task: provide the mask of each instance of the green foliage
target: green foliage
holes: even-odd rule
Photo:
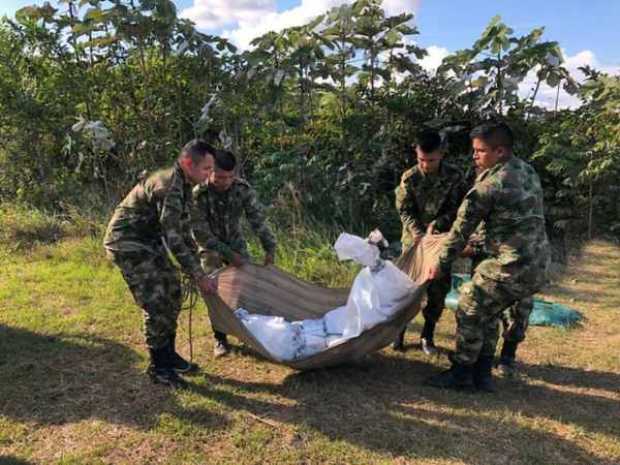
[[[392,241],[400,236],[400,226],[393,207],[393,191],[403,170],[413,163],[411,147],[415,132],[427,126],[440,130],[448,137],[450,159],[468,169],[469,129],[489,117],[506,119],[516,131],[520,156],[532,155],[555,205],[577,197],[595,199],[597,193],[570,192],[573,181],[587,190],[588,180],[611,180],[618,144],[617,79],[591,73],[591,81],[579,88],[563,66],[559,44],[542,40],[543,27],[520,36],[495,16],[473,46],[447,57],[436,74],[427,72],[417,62],[427,53],[410,39],[418,33],[409,14],[387,16],[378,0],[361,0],[333,8],[304,25],[256,37],[250,50],[241,52],[225,39],[197,31],[191,22],[179,18],[171,0],[62,1],[58,9],[47,4],[22,8],[13,19],[0,23],[0,200],[26,202],[45,210],[66,212],[68,204],[105,212],[135,183],[138,173],[171,163],[183,142],[200,135],[239,154],[243,173],[256,185],[265,202],[281,210],[294,206],[286,221],[302,216],[361,233],[379,225]],[[549,112],[534,105],[541,83],[579,93],[585,106],[574,112]],[[518,85],[532,71],[538,79],[528,99],[518,96]],[[607,212],[609,225],[617,223],[620,215]]]
[[[618,182],[620,178],[620,78],[599,73],[584,67],[588,79],[578,92],[584,104],[575,111],[565,112],[545,128],[541,135],[539,148],[535,154],[535,160],[544,162],[545,170],[556,178],[558,185],[553,191],[556,197],[563,200],[573,212],[577,210],[588,211],[587,217],[581,218],[587,222],[588,234],[592,236],[595,223],[600,225],[599,232],[610,232],[616,235],[620,232],[620,219],[618,206],[620,198],[620,186]]]

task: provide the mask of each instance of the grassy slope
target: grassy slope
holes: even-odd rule
[[[594,242],[544,296],[584,310],[587,320],[581,328],[571,330],[532,328],[521,355],[524,375],[519,382],[500,381],[501,394],[488,396],[444,392],[421,386],[422,379],[448,364],[445,359],[429,360],[413,349],[401,356],[387,350],[372,356],[364,365],[301,374],[250,356],[241,348],[227,359],[213,360],[207,319],[202,305],[194,314],[194,353],[205,374],[192,378],[192,391],[175,393],[150,384],[142,374],[146,363],[140,330],[141,318],[118,272],[105,261],[96,239],[67,239],[55,245],[40,246],[32,250],[0,255],[0,464],[204,464],[274,464],[283,463],[330,464],[436,463],[449,464],[611,464],[620,462],[620,324],[618,320],[620,249],[608,243]],[[354,270],[336,264],[327,246],[319,247],[320,236],[309,237],[302,230],[285,238],[279,263],[301,276],[337,286],[349,280]],[[447,313],[439,326],[439,344],[451,348],[454,319]],[[180,348],[187,354],[187,311],[180,321]],[[407,339],[413,345],[419,327],[416,321]]]

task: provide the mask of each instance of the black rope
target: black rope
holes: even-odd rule
[[[188,274],[183,274],[181,283],[182,291],[182,300],[184,305],[181,309],[189,311],[188,326],[189,352],[190,362],[193,362],[193,351],[192,328],[192,320],[193,312],[198,300],[198,291],[193,279]]]

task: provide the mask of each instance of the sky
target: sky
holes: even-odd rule
[[[417,44],[427,48],[429,55],[421,64],[432,71],[447,54],[472,45],[494,15],[500,14],[504,22],[514,29],[517,34],[525,34],[535,27],[545,26],[544,40],[558,41],[565,55],[566,65],[577,79],[583,79],[577,67],[587,64],[609,73],[620,74],[620,0],[384,0],[383,4],[388,14],[415,13],[414,21],[420,32],[414,39]],[[247,48],[252,39],[268,31],[302,24],[332,7],[353,0],[174,0],[180,15],[194,21],[199,29],[227,37],[242,48]],[[44,2],[29,0],[1,0],[0,14],[12,15],[21,6]],[[539,96],[540,103],[550,106],[555,98],[553,89],[543,89]],[[574,106],[578,101],[562,93],[561,106]],[[522,83],[522,93],[527,92],[533,78]]]

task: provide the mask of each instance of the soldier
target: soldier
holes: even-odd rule
[[[253,231],[258,237],[265,252],[264,265],[271,265],[274,261],[276,246],[276,240],[266,223],[264,212],[255,192],[248,182],[235,176],[236,158],[231,152],[218,150],[215,155],[215,168],[206,183],[195,187],[193,192],[194,208],[192,215],[194,236],[200,248],[201,260],[204,269],[208,274],[227,263],[238,267],[250,259],[241,225],[241,219],[243,212]],[[226,334],[214,330],[215,343],[214,355],[219,358],[230,351]]]
[[[403,249],[415,245],[428,232],[440,233],[448,231],[454,220],[464,193],[463,175],[460,171],[443,160],[440,135],[434,131],[424,131],[418,135],[415,147],[418,164],[403,173],[400,185],[396,192],[396,206],[401,218],[402,226],[402,239]],[[421,334],[421,348],[428,355],[436,354],[437,350],[434,343],[434,329],[443,311],[446,294],[450,291],[451,281],[450,273],[446,273],[439,279],[430,284],[427,291],[427,304],[423,310],[424,324]],[[405,327],[393,345],[394,350],[404,351]]]
[[[461,288],[457,311],[456,348],[450,369],[432,377],[426,382],[432,386],[459,389],[477,388],[484,391],[495,391],[491,374],[492,364],[499,335],[499,316],[503,310],[538,291],[545,282],[550,256],[543,211],[543,192],[538,175],[530,165],[515,156],[512,151],[513,135],[509,127],[501,123],[486,123],[471,131],[474,163],[481,172],[471,190],[467,193],[438,258],[438,264],[430,269],[427,277],[433,280],[450,271],[450,265],[463,250],[469,238],[482,221],[485,226],[485,252],[488,256],[476,267],[471,281]]]
[[[503,341],[498,368],[505,377],[512,377],[516,375],[516,369],[515,362],[518,345],[525,339],[525,334],[527,330],[529,321],[529,317],[533,309],[533,295],[518,301],[502,312],[501,317],[501,321],[503,329],[502,335]],[[461,254],[464,257],[470,258],[472,262],[471,267],[473,275],[476,268],[486,257],[484,246],[485,236],[484,223],[482,222],[469,240],[467,245]]]
[[[213,169],[213,148],[202,140],[192,140],[184,146],[178,159],[172,168],[159,171],[139,182],[117,207],[108,225],[104,240],[107,255],[119,268],[136,302],[143,309],[145,337],[150,357],[150,362],[147,372],[153,382],[176,388],[186,387],[186,382],[176,373],[186,373],[196,371],[198,367],[183,359],[175,350],[177,319],[182,306],[181,285],[178,271],[170,259],[168,251],[172,252],[184,272],[192,278],[203,294],[215,293],[218,283],[206,275],[201,266],[199,257],[191,236],[189,217],[192,202],[191,191],[192,185],[203,182]]]
[[[503,329],[502,335],[503,341],[500,358],[498,365],[499,371],[506,377],[512,377],[516,375],[516,369],[515,362],[518,345],[525,339],[525,334],[527,330],[529,321],[529,317],[533,309],[533,295],[519,301],[503,311],[501,315],[501,321]],[[481,222],[476,230],[469,239],[467,245],[461,254],[462,257],[471,259],[471,274],[473,275],[475,268],[488,256],[485,252],[485,233],[484,222]],[[472,187],[475,183],[476,175],[480,172],[473,167],[466,176],[466,185]]]

